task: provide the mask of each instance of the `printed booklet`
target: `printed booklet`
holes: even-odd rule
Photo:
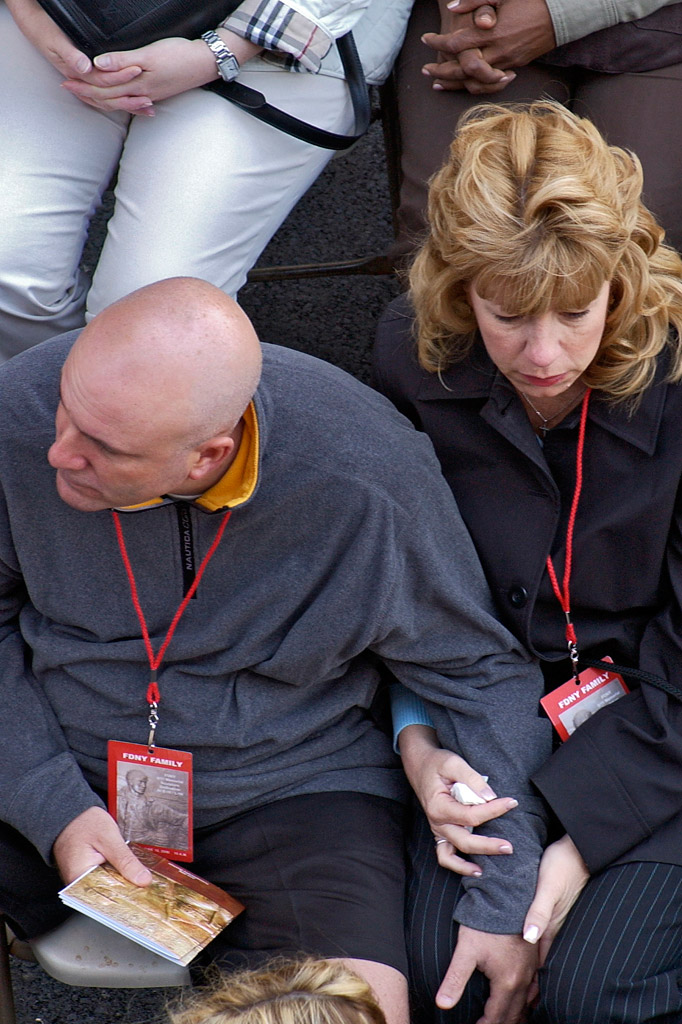
[[[139,887],[127,881],[108,863],[93,867],[61,891],[58,895],[66,905],[96,920],[154,952],[184,967],[244,909],[239,902],[221,889],[187,870],[136,844],[131,844],[131,849],[153,874],[153,880],[148,887]]]

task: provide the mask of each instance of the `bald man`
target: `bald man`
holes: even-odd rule
[[[486,742],[486,767],[502,792],[522,799],[530,772],[548,753],[532,731],[540,679],[512,637],[495,621],[482,572],[428,442],[381,397],[333,366],[291,350],[260,344],[239,306],[210,284],[179,278],[144,288],[105,310],[80,333],[65,334],[19,356],[0,369],[0,690],[0,820],[0,905],[18,932],[30,938],[60,920],[57,888],[106,858],[136,884],[148,884],[149,873],[128,849],[107,806],[107,747],[131,769],[158,762],[170,771],[193,756],[194,871],[228,890],[247,907],[212,948],[224,961],[300,951],[348,960],[373,984],[391,1024],[408,1020],[402,933],[402,808],[406,783],[381,721],[381,663],[434,706],[442,738],[473,758]],[[530,802],[504,821],[521,857],[536,863],[540,852],[537,807]],[[490,725],[498,684],[506,694],[505,735],[522,719],[525,739],[511,758],[498,753]],[[481,880],[475,880],[459,907],[473,928],[491,904]],[[508,868],[498,894],[509,889]]]

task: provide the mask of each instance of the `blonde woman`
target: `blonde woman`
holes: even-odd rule
[[[305,959],[276,961],[262,969],[223,976],[206,992],[199,992],[170,1013],[170,1024],[385,1024],[385,1018],[367,982],[348,969],[342,961]]]
[[[641,202],[642,171],[635,155],[608,145],[591,123],[548,101],[521,107],[479,106],[462,118],[446,164],[432,181],[429,206],[430,233],[412,268],[410,297],[394,304],[381,325],[376,356],[379,387],[431,438],[483,565],[501,620],[541,662],[548,692],[574,677],[568,642],[584,661],[607,658],[651,676],[627,679],[631,692],[594,714],[575,716],[581,725],[532,779],[561,824],[542,861],[537,892],[523,924],[524,937],[539,953],[540,1004],[531,1019],[538,1024],[681,1020],[682,995],[677,982],[682,963],[682,701],[675,695],[682,679],[682,518],[679,495],[682,478],[682,261],[662,240],[663,232]],[[408,773],[430,821],[419,822],[414,843],[411,924],[413,980],[425,1020],[432,1019],[437,991],[438,1019],[477,1022],[488,994],[482,974],[492,977],[486,1024],[499,1004],[500,980],[481,964],[466,992],[457,943],[460,882],[480,888],[494,907],[495,886],[512,886],[522,867],[515,858],[491,857],[491,839],[465,831],[475,809],[460,807],[449,795],[458,761],[439,749],[426,715],[403,715],[399,741]],[[486,751],[481,748],[477,770],[485,773]]]

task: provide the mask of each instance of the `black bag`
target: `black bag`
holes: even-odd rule
[[[38,0],[41,6],[73,42],[91,58],[106,51],[133,49],[167,37],[198,38],[202,32],[214,28],[240,4],[238,0],[148,0]],[[313,145],[338,150],[347,148],[366,132],[370,121],[370,105],[368,87],[351,32],[336,40],[351,98],[355,117],[354,133],[346,137],[309,124],[268,104],[263,95],[256,90],[236,82],[227,83],[221,79],[203,87],[221,95],[252,115],[285,132]]]

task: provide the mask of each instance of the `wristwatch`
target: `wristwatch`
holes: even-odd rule
[[[202,33],[201,37],[210,48],[215,57],[219,74],[224,81],[229,82],[233,81],[239,74],[240,66],[236,57],[227,47],[223,41],[214,30],[210,30]]]

